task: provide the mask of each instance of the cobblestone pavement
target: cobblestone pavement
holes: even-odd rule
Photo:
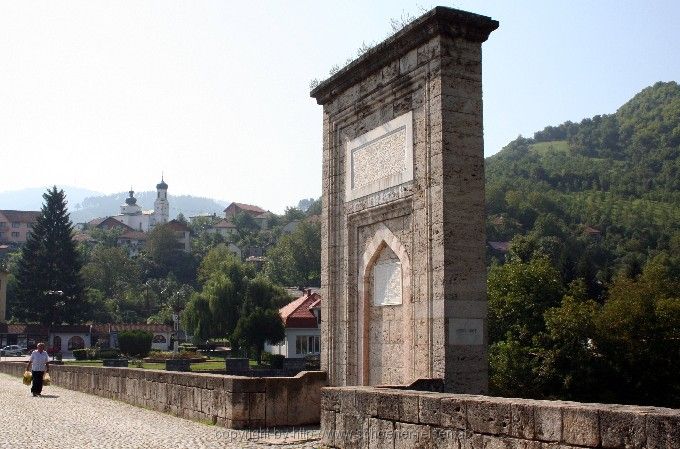
[[[92,395],[51,386],[43,388],[43,397],[33,397],[18,377],[0,374],[0,402],[2,418],[0,422],[0,449],[88,449],[93,448],[176,449],[273,448],[291,449],[314,448],[319,446],[319,428],[252,430],[233,430],[200,423],[145,409]]]

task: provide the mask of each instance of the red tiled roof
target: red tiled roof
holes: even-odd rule
[[[172,332],[172,326],[163,324],[148,324],[144,323],[128,324],[117,324],[113,323],[109,324],[105,323],[106,324],[93,324],[92,327],[93,333],[106,334],[110,332],[116,332],[136,330],[140,330],[155,333],[168,333]]]
[[[31,223],[35,222],[40,215],[41,215],[41,211],[30,211],[8,210],[0,210],[0,214],[4,215],[9,222]]]
[[[56,325],[50,327],[49,330],[50,333],[90,333],[90,325]]]
[[[179,232],[185,232],[190,230],[188,226],[185,224],[174,219],[167,223],[167,225],[171,230]]]
[[[20,334],[43,335],[47,336],[48,332],[48,328],[44,326],[37,324],[7,324],[6,333],[9,334]]]
[[[318,326],[316,316],[310,310],[311,305],[321,301],[321,296],[317,293],[312,293],[310,294],[306,292],[305,294],[290,303],[279,309],[279,313],[283,321],[286,328],[317,328]]]
[[[247,211],[252,213],[255,212],[259,214],[266,212],[266,211],[258,206],[254,205],[252,205],[241,203],[233,202],[226,208],[225,208],[224,212],[227,212],[233,206],[243,211]]]
[[[101,229],[110,229],[117,228],[122,229],[126,231],[131,231],[135,229],[121,222],[113,217],[107,217],[103,219],[98,223],[92,225]],[[96,222],[93,219],[90,223]],[[100,219],[95,219],[98,220]]]

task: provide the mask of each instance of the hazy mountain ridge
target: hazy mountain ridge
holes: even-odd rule
[[[88,221],[94,218],[119,214],[121,205],[129,195],[128,191],[108,195],[87,197],[70,209],[71,218],[74,223]],[[202,197],[196,197],[189,195],[173,195],[169,194],[168,199],[170,206],[170,219],[175,218],[180,212],[186,217],[207,213],[214,213],[221,216],[224,209],[230,202]],[[137,203],[143,210],[153,210],[157,194],[154,190],[134,193]]]
[[[40,187],[28,188],[11,191],[0,192],[0,209],[13,210],[40,210],[43,203],[43,195],[51,186]],[[57,186],[65,191],[69,205],[76,205],[89,197],[103,195],[103,193],[87,189],[74,186]]]

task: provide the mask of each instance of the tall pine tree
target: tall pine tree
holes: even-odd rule
[[[42,208],[42,214],[37,220],[23,248],[17,276],[17,306],[13,313],[14,317],[24,321],[37,322],[45,325],[82,322],[88,315],[80,272],[82,265],[72,234],[73,227],[67,211],[64,191],[54,187],[43,195],[45,202]]]

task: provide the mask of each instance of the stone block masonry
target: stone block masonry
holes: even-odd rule
[[[322,390],[321,411],[322,443],[328,446],[345,449],[382,447],[397,448],[504,449],[570,449],[585,448],[618,449],[680,449],[680,410],[665,408],[501,398],[485,396],[419,392],[368,387],[330,387]]]
[[[330,385],[408,385],[419,379],[442,379],[448,392],[484,394],[487,388],[487,359],[484,176],[482,113],[482,44],[499,23],[487,17],[438,6],[373,48],[310,92],[323,107],[322,234],[321,271],[322,292],[321,369],[328,372]]]
[[[321,388],[326,385],[326,375],[322,372],[303,372],[294,377],[282,377],[272,378],[231,376],[125,368],[113,368],[54,365],[49,370],[54,384],[64,388],[89,393],[189,419],[210,422],[233,429],[310,425],[319,423],[320,397]],[[0,372],[16,376],[23,375],[26,364],[22,362],[0,362]]]

